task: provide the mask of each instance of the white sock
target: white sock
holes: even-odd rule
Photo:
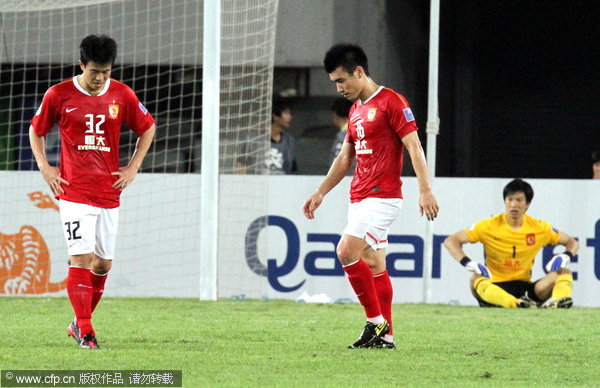
[[[393,343],[393,335],[387,334],[383,337],[384,340],[388,342]]]
[[[384,323],[385,320],[384,319],[382,315],[379,315],[375,317],[367,317],[367,321],[368,321],[374,324],[378,325]]]

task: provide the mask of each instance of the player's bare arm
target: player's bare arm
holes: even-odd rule
[[[119,188],[122,190],[128,186],[135,178],[150,147],[154,137],[156,129],[154,124],[138,138],[133,156],[129,164],[125,167],[121,167],[118,172],[110,173],[119,177],[113,184],[113,188]]]
[[[59,193],[64,193],[64,190],[61,185],[62,184],[70,185],[67,181],[60,176],[60,171],[58,167],[52,166],[48,163],[45,153],[45,139],[37,134],[33,128],[33,126],[30,126],[29,131],[29,137],[32,151],[39,169],[42,175],[55,196]]]
[[[402,140],[410,155],[412,165],[418,180],[420,195],[419,203],[421,216],[425,215],[430,222],[435,219],[439,212],[439,205],[431,188],[428,176],[427,166],[425,156],[420,141],[416,132],[411,132],[411,133],[403,137]]]
[[[466,254],[462,248],[463,245],[470,242],[468,235],[464,230],[461,230],[447,237],[444,242],[444,245],[454,259],[462,265],[469,271],[473,273],[475,277],[484,277],[491,278],[491,271],[483,264],[481,264],[476,261],[470,259]]]
[[[314,212],[321,204],[325,195],[336,186],[344,178],[351,167],[355,157],[355,151],[352,144],[345,142],[343,145],[339,155],[334,160],[324,180],[314,193],[306,200],[303,206],[303,212],[307,219],[314,219]]]
[[[572,237],[561,231],[559,236],[559,240],[558,243],[565,246],[567,251],[571,252],[574,255],[576,255],[578,251],[579,247],[579,242],[575,239]]]
[[[444,241],[444,245],[453,258],[459,262],[463,257],[467,256],[462,247],[465,244],[470,242],[467,233],[463,230],[461,230],[447,237]]]

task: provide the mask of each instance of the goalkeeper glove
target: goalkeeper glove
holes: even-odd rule
[[[464,258],[460,260],[460,263],[468,270],[478,275],[479,275],[490,278],[492,277],[490,272],[488,268],[484,265],[476,262],[465,256]]]
[[[547,272],[556,271],[561,268],[565,268],[570,262],[574,255],[570,251],[565,251],[564,253],[553,256],[551,260],[546,264],[545,268]]]

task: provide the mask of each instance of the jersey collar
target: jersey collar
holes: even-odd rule
[[[363,102],[359,99],[359,105],[364,105],[366,104],[378,94],[384,87],[385,86],[380,86],[370,97]]]
[[[77,79],[77,75],[73,77],[73,82],[76,88],[82,93],[86,95],[91,96],[91,94],[80,85]],[[110,85],[111,80],[112,79],[108,78],[103,89],[95,96],[101,96],[105,94],[108,90]]]

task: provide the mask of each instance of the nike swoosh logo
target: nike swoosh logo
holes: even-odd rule
[[[70,113],[70,112],[75,110],[78,108],[66,108],[66,113]]]

